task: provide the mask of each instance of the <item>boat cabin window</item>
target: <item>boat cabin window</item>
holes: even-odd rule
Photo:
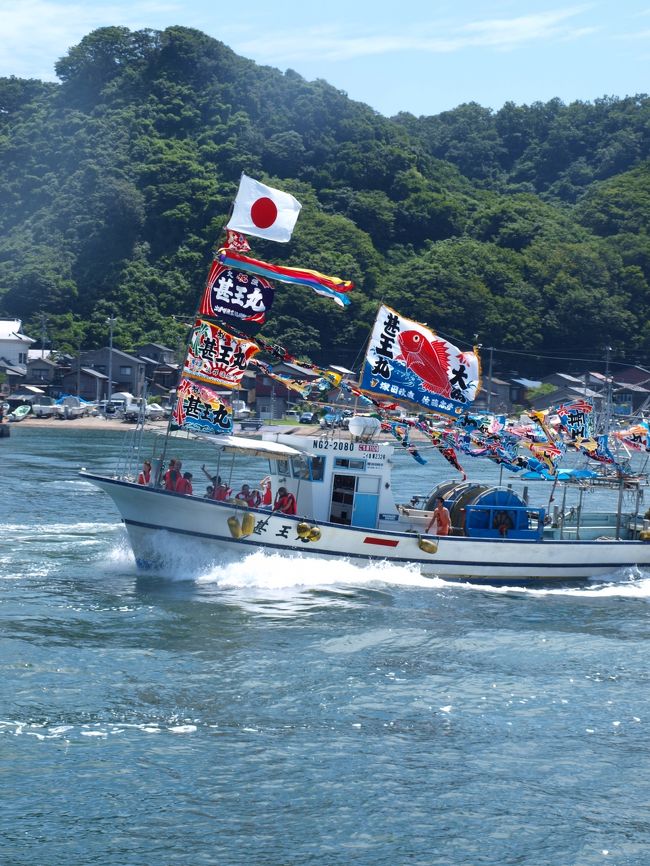
[[[324,473],[324,457],[320,456],[307,458],[303,456],[292,458],[292,463],[293,477],[313,481],[322,481]]]
[[[335,458],[334,464],[336,468],[341,468],[357,470],[363,470],[365,467],[365,460],[361,459],[339,458]]]
[[[290,476],[290,468],[288,460],[277,460],[276,463],[276,470],[278,475],[283,476]]]

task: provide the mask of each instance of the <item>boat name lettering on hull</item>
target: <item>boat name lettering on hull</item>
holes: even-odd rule
[[[354,443],[340,440],[314,439],[313,442],[313,448],[323,450],[343,451],[350,452],[354,451]]]

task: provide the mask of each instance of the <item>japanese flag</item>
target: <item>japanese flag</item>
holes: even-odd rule
[[[235,201],[232,215],[226,227],[227,229],[270,240],[285,242],[289,241],[302,205],[292,195],[267,186],[243,174]]]

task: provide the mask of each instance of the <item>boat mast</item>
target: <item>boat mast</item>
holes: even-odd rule
[[[178,400],[178,391],[182,379],[185,360],[188,355],[195,324],[199,316],[199,312],[203,296],[207,288],[211,267],[211,263],[208,268],[203,289],[199,295],[185,345],[184,355],[182,357],[176,384],[176,400]],[[156,485],[160,484],[164,462],[166,456],[168,441],[170,436],[173,420],[174,408],[170,414],[164,439],[162,451],[159,459],[160,461],[155,482]],[[217,237],[216,248],[219,249],[219,240],[222,234],[226,234],[226,228],[224,224],[220,233]],[[226,220],[226,225],[229,220],[233,210],[234,204],[232,202]]]

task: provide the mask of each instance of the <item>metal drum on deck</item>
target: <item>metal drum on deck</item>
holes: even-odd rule
[[[464,510],[467,504],[471,504],[482,493],[489,489],[486,485],[466,481],[462,482],[448,481],[440,484],[433,490],[425,505],[425,510],[432,511],[435,507],[437,497],[442,496],[450,513],[452,528],[452,534],[459,535],[464,534]]]
[[[489,487],[475,493],[477,494],[464,503],[467,509],[464,522],[465,534],[469,536],[484,536],[487,531],[498,530],[498,524],[505,513],[507,522],[507,531],[520,531],[528,528],[527,506],[524,500],[510,488],[500,487]],[[479,506],[476,508],[467,508],[470,506]]]

